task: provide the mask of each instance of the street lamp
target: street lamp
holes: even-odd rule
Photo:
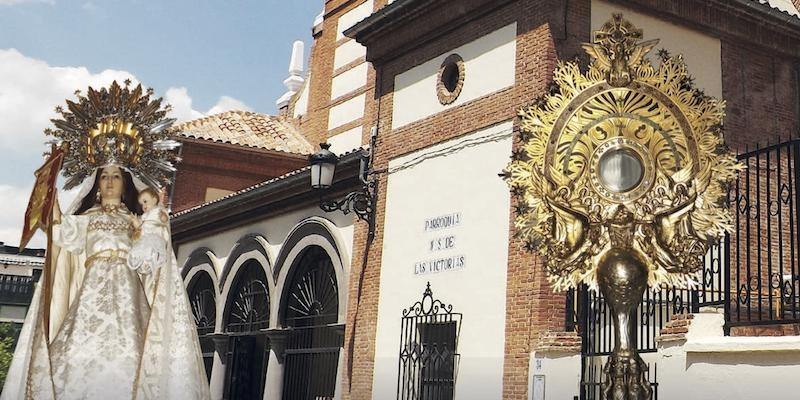
[[[328,189],[331,185],[335,170],[336,165],[339,159],[334,153],[329,150],[331,144],[325,143],[320,144],[321,149],[319,152],[312,154],[309,158],[311,169],[311,187],[314,189]]]
[[[320,208],[326,212],[340,211],[344,214],[354,213],[359,219],[368,223],[368,236],[370,240],[374,237],[375,225],[375,208],[378,184],[376,173],[381,172],[372,169],[374,149],[377,137],[377,130],[373,127],[371,131],[370,149],[360,149],[361,154],[359,177],[361,184],[360,188],[345,195],[341,200],[325,199],[324,194],[332,185],[336,165],[340,159],[329,149],[331,144],[325,143],[320,144],[320,151],[309,156],[309,160],[311,168],[311,187],[320,192]]]

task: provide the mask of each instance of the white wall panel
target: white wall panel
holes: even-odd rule
[[[337,27],[337,41],[345,37],[343,32],[371,14],[373,9],[373,0],[367,0],[362,4],[343,14],[339,17]]]
[[[389,168],[380,286],[373,399],[387,399],[396,397],[402,311],[421,299],[428,281],[435,298],[453,306],[453,311],[463,313],[463,320],[458,341],[458,351],[461,355],[456,384],[457,398],[502,399],[502,385],[505,327],[506,272],[508,260],[509,206],[509,189],[497,175],[506,165],[511,152],[512,122],[506,122],[407,155],[390,161]],[[421,273],[419,263],[454,257],[463,259],[463,268],[457,265],[446,271]],[[453,214],[459,214],[459,224],[437,229],[426,229],[426,221]],[[449,248],[431,248],[431,241],[452,236],[454,246]]]
[[[343,95],[363,87],[367,84],[368,68],[368,63],[363,63],[336,76],[332,79],[331,90],[331,101]]]
[[[393,105],[393,116],[392,125],[394,129],[494,92],[513,85],[515,80],[516,48],[516,22],[488,34],[474,41],[454,49],[396,76]],[[436,94],[438,72],[443,61],[452,53],[460,54],[465,64],[465,78],[462,90],[458,98],[449,105],[441,105]]]
[[[328,131],[362,117],[364,112],[366,94],[361,94],[338,105],[331,107],[329,110]]]
[[[331,146],[330,150],[338,155],[350,152],[357,148],[361,147],[362,135],[363,128],[360,126],[336,135],[329,138],[328,142]]]
[[[337,47],[334,54],[334,62],[333,69],[335,70],[345,65],[366,55],[366,48],[354,40],[349,40]]]

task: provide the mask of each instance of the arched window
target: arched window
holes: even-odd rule
[[[269,317],[269,296],[266,278],[261,264],[254,260],[250,260],[241,266],[229,293],[225,317],[225,332],[254,332],[268,327]]]
[[[216,296],[213,281],[207,272],[198,272],[189,284],[187,291],[193,315],[198,331],[198,335],[202,336],[214,332],[216,317]]]
[[[200,341],[205,369],[208,379],[210,379],[211,370],[213,365],[214,345],[210,335],[215,331],[216,311],[216,294],[212,278],[206,271],[200,271],[191,280],[187,288],[187,292],[190,304]]]
[[[306,399],[333,399],[335,390],[337,371],[340,349],[343,344],[343,325],[338,325],[339,305],[338,285],[330,257],[322,247],[312,245],[304,249],[292,264],[291,271],[285,291],[282,314],[284,325],[290,328],[286,348],[283,400]]]
[[[326,252],[320,246],[309,246],[302,254],[297,262],[293,275],[288,288],[289,293],[286,301],[285,326],[296,327],[314,326],[337,323],[338,318],[338,288],[335,275],[331,261]]]
[[[229,334],[229,343],[226,356],[226,379],[224,399],[259,399],[263,397],[268,356],[267,340],[262,330],[269,326],[270,309],[269,292],[265,273],[261,263],[255,260],[248,260],[238,269],[227,298],[224,317],[224,331]]]

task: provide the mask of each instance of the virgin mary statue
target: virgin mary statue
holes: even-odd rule
[[[138,190],[148,187],[158,189],[172,177],[175,142],[167,139],[165,130],[172,122],[160,105],[162,99],[150,100],[151,90],[144,95],[140,85],[131,90],[114,82],[109,89],[89,90],[86,97],[79,96],[78,102],[67,101],[69,111],[59,109],[64,119],[53,120],[57,129],[46,132],[60,139],[59,148],[67,189],[80,185],[81,189],[74,204],[62,212],[57,201],[37,199],[37,187],[32,195],[31,205],[49,204],[37,213],[48,230],[48,252],[45,269],[24,324],[1,399],[208,399],[209,391],[192,314],[172,249],[168,227],[161,232],[162,237],[149,251],[160,264],[145,270],[130,262],[128,255],[136,240],[135,229],[140,209],[137,203]],[[55,190],[38,190],[47,195]]]

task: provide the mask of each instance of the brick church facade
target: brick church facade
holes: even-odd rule
[[[708,277],[699,291],[653,290],[643,302],[641,346],[651,370],[650,379],[661,399],[747,398],[756,394],[787,395],[792,382],[781,377],[800,372],[796,326],[800,321],[800,247],[797,224],[800,117],[800,15],[792,1],[658,1],[380,0],[328,0],[314,26],[308,76],[273,121],[292,123],[272,131],[273,144],[246,151],[265,168],[246,183],[217,176],[173,217],[173,240],[198,323],[214,398],[461,399],[594,399],[599,384],[597,369],[606,353],[598,342],[608,339],[608,323],[589,292],[553,293],[541,269],[541,260],[513,235],[514,200],[498,175],[519,145],[516,112],[547,91],[558,60],[588,60],[580,45],[614,13],[621,13],[669,53],[683,55],[699,89],[726,101],[725,140],[748,166],[753,185],[744,175],[731,204],[758,218],[737,218],[737,232],[708,255]],[[310,144],[326,142],[340,157],[331,191],[321,195],[309,187],[310,170],[304,163]],[[374,229],[351,213],[323,212],[318,203],[363,189],[365,183],[374,183]],[[176,128],[200,159],[215,151],[187,126]],[[235,144],[217,132],[212,141],[240,153]],[[175,198],[187,195],[178,176]],[[234,166],[245,153],[220,161]],[[298,132],[305,144],[289,144]],[[201,162],[193,173],[204,175]]]

